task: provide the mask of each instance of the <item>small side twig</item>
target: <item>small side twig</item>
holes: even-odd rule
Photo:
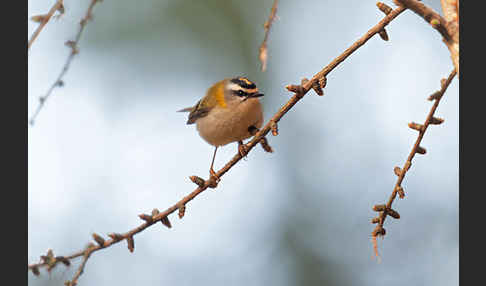
[[[275,19],[277,10],[278,2],[278,0],[274,0],[272,7],[271,12],[268,19],[265,23],[264,26],[265,34],[264,39],[259,49],[259,59],[261,63],[261,71],[265,71],[266,70],[268,55],[267,42],[270,30],[272,24]]]
[[[434,93],[434,103],[430,110],[428,115],[423,125],[414,123],[409,125],[409,127],[419,132],[418,136],[412,149],[408,156],[403,168],[395,167],[394,171],[398,178],[393,190],[386,204],[387,205],[375,205],[373,208],[374,211],[379,211],[380,215],[372,220],[373,223],[379,222],[372,233],[372,239],[375,255],[379,257],[376,239],[379,236],[384,236],[386,232],[383,226],[387,215],[397,219],[400,217],[397,212],[391,208],[397,194],[398,194],[400,198],[404,198],[405,194],[402,186],[401,185],[404,178],[407,172],[410,168],[415,154],[419,154],[424,155],[426,152],[425,148],[421,147],[420,144],[427,129],[430,124],[435,125],[441,124],[444,120],[439,118],[434,117],[434,114],[440,102],[440,101],[449,85],[456,74],[456,70],[453,70],[450,74],[448,78],[441,81],[441,89]]]
[[[47,92],[44,96],[39,97],[39,104],[36,110],[30,120],[30,125],[34,125],[36,118],[55,88],[58,87],[62,87],[65,83],[61,80],[67,72],[73,59],[75,55],[79,53],[78,43],[84,30],[87,23],[92,17],[92,11],[96,3],[103,1],[101,0],[91,0],[91,2],[84,17],[81,20],[79,29],[73,41],[68,41],[64,44],[71,48],[71,52],[68,57],[60,73],[57,78],[54,82],[50,87]]]
[[[55,4],[50,9],[47,14],[32,17],[32,19],[40,19],[39,21],[39,25],[32,35],[28,43],[28,48],[29,50],[31,46],[35,40],[36,40],[40,33],[46,25],[50,20],[56,11],[60,11],[61,15],[64,13],[64,8],[63,1],[65,0],[57,0]]]

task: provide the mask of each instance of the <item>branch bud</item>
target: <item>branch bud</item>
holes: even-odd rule
[[[126,240],[127,240],[127,246],[130,252],[133,252],[134,250],[134,241],[133,236],[128,236]]]
[[[405,196],[405,195],[403,187],[399,186],[397,186],[397,192],[399,196],[399,198],[403,199]]]
[[[385,15],[387,15],[392,12],[392,8],[385,4],[381,2],[377,2],[376,5]]]
[[[92,234],[93,239],[97,242],[100,247],[103,247],[105,243],[105,240],[99,235],[95,233]]]
[[[435,92],[431,95],[428,98],[429,101],[431,101],[435,100],[440,99],[442,95],[441,91],[437,91]]]
[[[399,219],[400,217],[399,213],[394,210],[390,208],[387,208],[386,210],[386,214],[396,219]]]
[[[145,214],[141,214],[137,216],[139,216],[139,218],[140,218],[148,223],[151,223],[153,220],[152,216]]]
[[[270,125],[272,133],[273,136],[277,136],[278,134],[278,126],[276,122],[275,121],[271,121],[271,125]]]
[[[408,127],[412,129],[416,130],[420,132],[422,132],[424,128],[424,126],[420,124],[413,122],[409,123],[408,122]]]
[[[166,226],[166,227],[171,228],[171,224],[167,216],[165,218],[164,216],[161,220],[161,223]]]
[[[71,264],[69,260],[63,256],[57,256],[56,259],[57,260],[61,262],[66,266],[70,266],[70,264]]]
[[[380,236],[384,236],[386,233],[385,229],[379,225],[378,224],[374,230],[373,229],[372,236],[375,237]]]
[[[373,224],[379,223],[380,219],[380,217],[376,217],[372,219],[371,222]]]
[[[189,179],[194,183],[200,187],[202,188],[204,186],[205,182],[205,180],[197,176],[190,176]]]
[[[386,205],[382,204],[380,205],[374,205],[372,209],[377,212],[381,211],[385,211],[386,207]]]
[[[154,208],[151,213],[153,217],[154,216],[155,216],[159,214],[160,213],[158,209],[156,208]]]
[[[35,266],[31,268],[32,271],[35,276],[39,276],[40,274],[39,268],[36,266]]]
[[[187,206],[183,205],[179,207],[179,210],[178,215],[181,220],[183,218],[185,214],[186,207]]]
[[[107,235],[115,241],[118,241],[124,239],[123,235],[122,235],[118,233],[111,233]]]
[[[380,32],[379,30],[379,35],[384,41],[388,41],[389,40],[389,36],[388,35],[385,28],[383,28]]]
[[[424,155],[425,153],[426,155],[426,149],[420,146],[418,146],[416,150],[416,153]]]
[[[400,176],[402,172],[401,168],[397,166],[395,168],[394,166],[394,171],[395,175]]]
[[[443,123],[444,121],[444,119],[435,117],[432,117],[429,122],[431,124],[435,125],[439,125]]]
[[[269,145],[267,140],[266,137],[264,137],[260,140],[260,144],[264,150],[265,151],[269,153],[273,153],[273,150],[271,146]]]
[[[303,89],[301,85],[296,85],[290,84],[285,86],[286,89],[294,93],[295,93],[296,96],[301,98],[302,96],[303,98]]]

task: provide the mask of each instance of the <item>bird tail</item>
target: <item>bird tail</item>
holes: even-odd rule
[[[193,107],[189,107],[176,111],[179,112],[188,112],[192,111]]]

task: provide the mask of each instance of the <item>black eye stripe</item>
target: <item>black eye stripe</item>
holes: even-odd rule
[[[249,85],[246,81],[239,79],[241,78],[235,78],[231,79],[231,82],[236,84],[244,88],[248,89],[252,89],[256,88],[256,85],[250,81],[249,80],[247,81],[252,83],[250,84]]]
[[[249,95],[249,94],[242,90],[235,90],[233,91],[234,95],[242,97],[245,97]]]

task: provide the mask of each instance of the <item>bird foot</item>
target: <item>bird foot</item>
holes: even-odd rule
[[[210,178],[214,183],[215,184],[211,184],[210,187],[215,188],[220,181],[220,178],[219,177],[213,169],[212,168],[209,170],[210,174]]]
[[[241,156],[242,157],[246,157],[249,151],[247,146],[241,141],[239,141],[238,144],[238,151]]]

